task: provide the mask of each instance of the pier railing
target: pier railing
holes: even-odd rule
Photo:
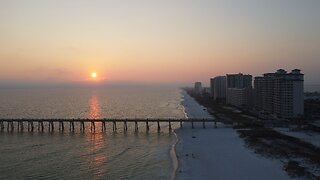
[[[59,124],[58,125],[59,131],[65,131],[65,124],[69,125],[69,131],[75,132],[75,123],[79,124],[80,130],[82,132],[84,132],[86,128],[85,124],[90,124],[90,131],[96,131],[96,123],[101,123],[101,130],[106,131],[107,124],[112,124],[112,130],[115,131],[117,130],[117,124],[123,123],[123,130],[126,131],[128,130],[128,123],[134,123],[134,128],[136,132],[140,128],[138,127],[139,123],[145,123],[147,132],[150,128],[149,123],[157,123],[157,128],[159,132],[161,128],[160,123],[168,123],[169,130],[173,129],[171,123],[179,123],[181,128],[183,128],[183,123],[187,123],[191,124],[191,128],[195,128],[194,123],[202,123],[202,127],[206,129],[206,123],[210,122],[214,124],[214,127],[217,127],[217,122],[222,122],[222,120],[216,119],[197,119],[194,118],[190,119],[0,119],[0,130],[3,131],[7,128],[7,131],[14,131],[15,127],[18,131],[22,131],[25,129],[25,125],[27,125],[27,130],[33,132],[36,128],[40,131],[44,131],[44,129],[47,125],[49,131],[52,132],[55,130],[55,125]]]

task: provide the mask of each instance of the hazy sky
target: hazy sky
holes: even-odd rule
[[[296,68],[301,69],[305,75],[305,84],[320,84],[320,0],[183,0],[83,0],[0,0],[0,83],[23,83],[91,83],[90,73],[94,71],[98,73],[98,79],[95,83],[109,82],[170,83],[188,84],[194,81],[201,81],[208,82],[211,76],[242,72],[256,75],[282,68],[289,70]]]

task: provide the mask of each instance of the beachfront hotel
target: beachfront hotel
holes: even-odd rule
[[[262,76],[254,78],[254,105],[255,109],[259,111],[273,116],[279,118],[296,118],[304,114],[304,99],[303,95],[304,89],[304,76],[299,69],[295,69],[288,73],[284,69],[280,69],[273,73],[266,73]]]
[[[234,106],[242,108],[245,107],[251,107],[252,105],[252,75],[245,75],[241,73],[237,74],[227,74],[226,77],[226,103]]]
[[[211,78],[210,81],[210,88],[211,96],[212,96],[214,100],[225,100],[226,96],[226,76],[216,76],[218,77]]]
[[[200,82],[195,82],[194,87],[195,91],[197,94],[201,94],[202,92],[202,83]]]

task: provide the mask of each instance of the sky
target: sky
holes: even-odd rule
[[[305,76],[305,84],[320,84],[320,0],[314,0],[207,0],[163,0],[159,1],[147,0],[37,0],[0,0],[0,85],[55,84],[81,84],[144,83],[167,84],[190,84],[197,80],[209,84],[209,78],[219,75],[241,72],[255,76],[268,72],[274,72],[281,67],[289,71],[296,68],[301,69]],[[92,72],[98,73],[96,78],[91,77]]]

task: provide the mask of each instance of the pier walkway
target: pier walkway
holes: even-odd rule
[[[112,130],[116,132],[118,124],[123,124],[123,130],[126,131],[128,130],[128,123],[134,123],[134,128],[136,132],[140,128],[138,127],[139,123],[144,123],[147,131],[148,131],[150,127],[149,123],[157,123],[158,132],[161,128],[160,123],[167,123],[170,131],[172,128],[172,123],[179,123],[181,128],[183,128],[183,123],[191,123],[191,128],[195,128],[194,123],[201,123],[203,128],[206,128],[206,123],[211,122],[215,128],[217,126],[217,122],[223,122],[223,120],[215,119],[0,119],[0,130],[3,131],[7,128],[7,131],[14,131],[15,125],[18,131],[23,131],[25,127],[29,131],[33,132],[36,128],[40,131],[43,131],[46,126],[51,133],[55,130],[55,126],[58,126],[59,131],[65,131],[65,125],[69,125],[69,131],[75,132],[75,124],[78,124],[81,132],[84,132],[86,128],[85,124],[90,124],[90,130],[95,133],[96,129],[96,123],[101,123],[101,130],[106,131],[107,124],[112,124]]]

